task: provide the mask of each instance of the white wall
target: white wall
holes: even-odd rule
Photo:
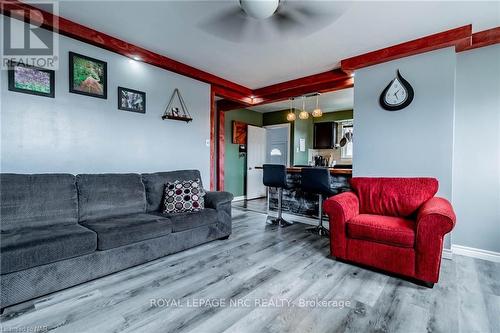
[[[354,176],[408,176],[412,177],[421,176],[436,177],[439,181],[439,195],[451,200],[452,191],[453,128],[454,106],[454,88],[456,56],[453,47],[447,49],[421,54],[361,69],[355,72],[354,109],[354,130],[355,136],[354,145],[353,172]],[[400,111],[392,112],[386,111],[379,106],[379,95],[395,76],[398,68],[403,76],[413,86],[415,93],[414,101],[406,108]]]
[[[453,201],[458,221],[453,234],[453,244],[493,251],[500,252],[500,45],[494,45],[457,54],[456,85],[455,146],[453,192]]]
[[[60,35],[60,67],[56,74],[56,95],[55,99],[7,91],[7,72],[1,71],[1,171],[23,173],[55,172],[82,173],[125,172],[149,172],[189,168],[200,169],[205,187],[209,187],[210,153],[205,141],[209,139],[210,88],[207,84],[142,63],[131,61],[127,58]],[[108,65],[108,100],[68,93],[68,50],[106,61]],[[146,115],[117,110],[117,85],[147,92]],[[179,89],[194,120],[190,123],[175,121],[162,121],[161,116],[175,87]]]

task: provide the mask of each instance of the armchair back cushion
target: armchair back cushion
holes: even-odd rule
[[[138,213],[144,213],[146,205],[145,190],[139,174],[81,174],[76,176],[77,182],[79,209],[79,220],[83,221],[108,218],[109,217]]]
[[[438,181],[434,178],[381,178],[355,177],[351,179],[351,186],[356,193],[359,199],[359,205],[360,214],[370,214],[401,217],[408,217],[417,212],[418,208],[436,194],[438,189]]]
[[[0,204],[1,230],[5,231],[20,228],[46,226],[48,225],[76,223],[78,217],[77,194],[75,182],[75,176],[68,174],[11,174],[5,173],[0,175]]]
[[[172,183],[177,180],[182,181],[200,179],[200,188],[204,188],[201,182],[201,176],[199,170],[179,170],[179,171],[148,173],[142,174],[142,180],[145,187],[147,204],[146,208],[147,212],[157,212],[163,209],[163,200],[165,187],[167,183]]]

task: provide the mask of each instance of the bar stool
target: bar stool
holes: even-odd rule
[[[272,219],[270,222],[273,224],[277,224],[281,227],[285,227],[294,224],[287,221],[282,218],[282,204],[283,188],[285,188],[287,184],[286,179],[286,169],[285,165],[273,164],[263,164],[263,184],[268,187],[274,187],[278,189],[278,215],[277,219]],[[268,192],[268,199],[269,197],[269,190]]]
[[[328,236],[329,234],[328,230],[323,225],[323,200],[324,196],[329,197],[336,193],[330,188],[330,171],[326,168],[315,168],[311,167],[309,168],[302,168],[301,173],[301,187],[303,191],[320,195],[319,196],[319,224],[315,227],[306,228],[306,231],[316,233],[321,236]]]

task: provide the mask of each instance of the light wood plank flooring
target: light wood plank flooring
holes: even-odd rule
[[[500,264],[459,256],[443,261],[440,283],[431,290],[400,279],[329,259],[328,240],[304,232],[304,225],[299,224],[283,229],[266,225],[266,215],[240,208],[234,208],[234,234],[227,240],[216,241],[133,268],[26,303],[6,309],[1,317],[3,331],[34,332],[54,331],[59,332],[195,332],[199,333],[224,332],[403,332],[500,332]]]

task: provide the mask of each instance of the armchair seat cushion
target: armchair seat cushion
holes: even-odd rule
[[[141,213],[137,214],[131,214],[103,219],[86,221],[81,224],[97,233],[97,250],[105,250],[122,246],[170,234],[172,231],[172,225],[170,220],[164,217],[150,214]]]
[[[217,223],[218,219],[217,210],[209,208],[205,208],[204,210],[197,212],[187,212],[171,214],[161,214],[161,215],[169,218],[172,222],[172,230],[174,233],[188,230],[207,225]]]
[[[353,218],[347,222],[347,234],[349,238],[359,239],[381,243],[394,246],[410,248],[414,247],[415,241],[415,225],[414,221],[398,217],[367,214],[360,214]]]
[[[1,245],[0,249],[1,259],[1,274],[5,274],[46,264],[94,252],[96,250],[97,238],[94,232],[77,224],[59,224],[37,227],[30,227],[19,229],[13,229],[6,231],[2,231],[0,235]]]

